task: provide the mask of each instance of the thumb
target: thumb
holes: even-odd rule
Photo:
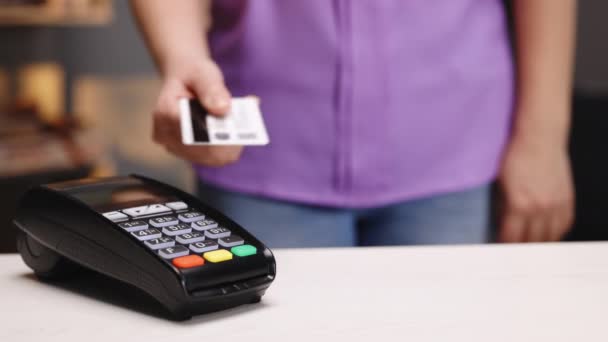
[[[193,87],[197,97],[201,103],[209,112],[211,114],[218,116],[224,116],[230,109],[231,96],[224,83],[222,80],[206,80],[202,77],[196,79],[193,85]]]

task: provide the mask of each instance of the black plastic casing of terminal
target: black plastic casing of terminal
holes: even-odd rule
[[[276,263],[271,251],[242,227],[218,211],[206,205],[193,196],[168,185],[139,175],[101,179],[89,179],[39,186],[28,191],[21,202],[13,223],[30,238],[72,262],[132,285],[146,292],[157,300],[170,311],[174,319],[181,320],[190,318],[194,315],[216,311],[244,304],[258,302],[276,276]],[[185,269],[179,269],[163,259],[93,208],[91,204],[79,197],[73,196],[75,192],[88,194],[85,198],[95,198],[96,193],[110,193],[114,190],[130,186],[147,187],[155,191],[170,194],[177,200],[185,202],[189,207],[207,214],[224,227],[245,239],[246,243],[256,247],[257,254],[215,264],[207,261],[204,266]],[[17,245],[26,263],[38,273],[32,254],[22,239]]]

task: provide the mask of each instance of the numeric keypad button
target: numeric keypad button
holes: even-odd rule
[[[145,244],[150,248],[154,250],[164,248],[171,247],[175,245],[175,241],[173,239],[166,237],[159,237],[161,238],[157,238],[144,241]]]
[[[147,229],[149,226],[147,222],[143,221],[129,221],[131,222],[127,222],[119,223],[118,226],[129,232],[133,232],[135,231]]]
[[[184,210],[188,208],[187,204],[181,201],[175,201],[177,202],[173,202],[165,203],[165,205],[173,210],[178,211]]]
[[[163,228],[162,231],[165,234],[170,236],[174,236],[182,234],[189,233],[193,230],[192,229],[189,225],[183,224],[177,224],[179,225],[168,226]]]
[[[210,219],[206,219],[204,220],[196,221],[191,224],[193,229],[200,231],[202,231],[218,227],[218,223]]]
[[[171,259],[187,255],[189,254],[189,250],[185,247],[180,245],[176,245],[176,246],[159,249],[158,252],[161,257],[167,259]]]
[[[235,235],[231,235],[231,236],[217,239],[220,246],[228,248],[236,246],[241,245],[245,242],[244,241],[240,236]]]
[[[217,242],[210,240],[206,241],[203,241],[190,244],[189,247],[191,250],[197,253],[202,253],[215,250],[219,248],[219,246]]]
[[[160,204],[154,204],[150,205],[146,205],[137,207],[134,207],[122,210],[122,212],[130,216],[136,218],[138,217],[149,216],[168,212],[172,211],[167,207]]]
[[[179,223],[177,218],[173,216],[163,216],[159,217],[156,217],[149,220],[150,225],[154,226],[152,227],[160,228],[169,226],[176,225]]]
[[[163,235],[162,234],[159,230],[155,229],[144,229],[146,230],[141,230],[133,232],[130,233],[140,241],[144,241],[152,239],[159,238]]]
[[[205,217],[205,215],[199,212],[195,211],[193,211],[184,213],[178,215],[179,220],[186,223],[190,223],[196,221],[203,220]]]
[[[108,212],[101,214],[105,217],[110,220],[114,222],[119,222],[124,221],[128,219],[128,216],[120,212],[116,211],[111,211],[113,212]]]
[[[179,243],[184,244],[188,244],[198,242],[205,240],[205,235],[199,232],[195,231],[193,232],[184,234],[176,236],[176,239]]]
[[[214,228],[206,230],[205,231],[205,236],[212,239],[217,239],[226,237],[230,236],[231,232],[227,229],[223,227],[217,227],[219,228]]]

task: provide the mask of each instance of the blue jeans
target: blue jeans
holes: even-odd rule
[[[489,242],[491,234],[490,203],[490,184],[463,191],[438,195],[375,208],[363,209],[333,208],[295,203],[232,192],[199,182],[199,196],[204,202],[221,211],[248,230],[270,247],[326,247],[349,246],[406,245],[431,244],[465,244]]]

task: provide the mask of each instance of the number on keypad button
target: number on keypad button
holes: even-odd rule
[[[240,236],[234,235],[218,239],[218,243],[223,247],[227,247],[227,248],[236,246],[240,245],[244,243],[244,241]]]
[[[194,231],[194,232],[184,234],[176,236],[176,240],[180,243],[184,244],[188,244],[197,242],[205,240],[205,236],[202,233]]]
[[[185,224],[177,224],[179,225],[168,226],[163,228],[162,232],[167,235],[172,236],[180,235],[181,234],[189,233],[193,230],[192,229],[191,227]]]
[[[176,217],[172,216],[160,216],[162,217],[158,217],[150,219],[149,222],[152,226],[159,228],[178,224],[178,221]]]
[[[167,259],[171,259],[187,255],[189,254],[189,250],[185,247],[180,245],[177,245],[173,247],[163,248],[158,250],[159,255],[164,258]]]
[[[206,241],[203,241],[190,244],[189,248],[193,251],[197,253],[202,253],[218,249],[218,243],[214,241],[210,240]]]
[[[158,249],[164,248],[171,247],[175,245],[175,241],[173,239],[166,237],[159,237],[161,238],[157,238],[144,241],[145,244],[150,248],[155,250]]]
[[[118,224],[119,226],[129,232],[132,232],[140,230],[147,229],[148,227],[148,223],[144,221],[129,221],[131,222],[126,222]]]
[[[192,226],[195,230],[202,231],[209,229],[216,228],[218,227],[218,223],[214,221],[209,219],[204,219],[206,220],[197,221],[192,223]]]
[[[146,230],[141,230],[133,232],[130,233],[138,239],[138,240],[143,241],[158,238],[160,238],[162,235],[160,231],[156,229],[144,229]]]
[[[209,238],[216,239],[226,237],[230,235],[231,233],[228,229],[221,227],[217,227],[219,228],[215,228],[209,229],[205,231],[205,235]]]
[[[194,211],[190,212],[184,213],[178,215],[178,218],[183,222],[189,223],[200,220],[203,220],[205,217],[202,213]]]

